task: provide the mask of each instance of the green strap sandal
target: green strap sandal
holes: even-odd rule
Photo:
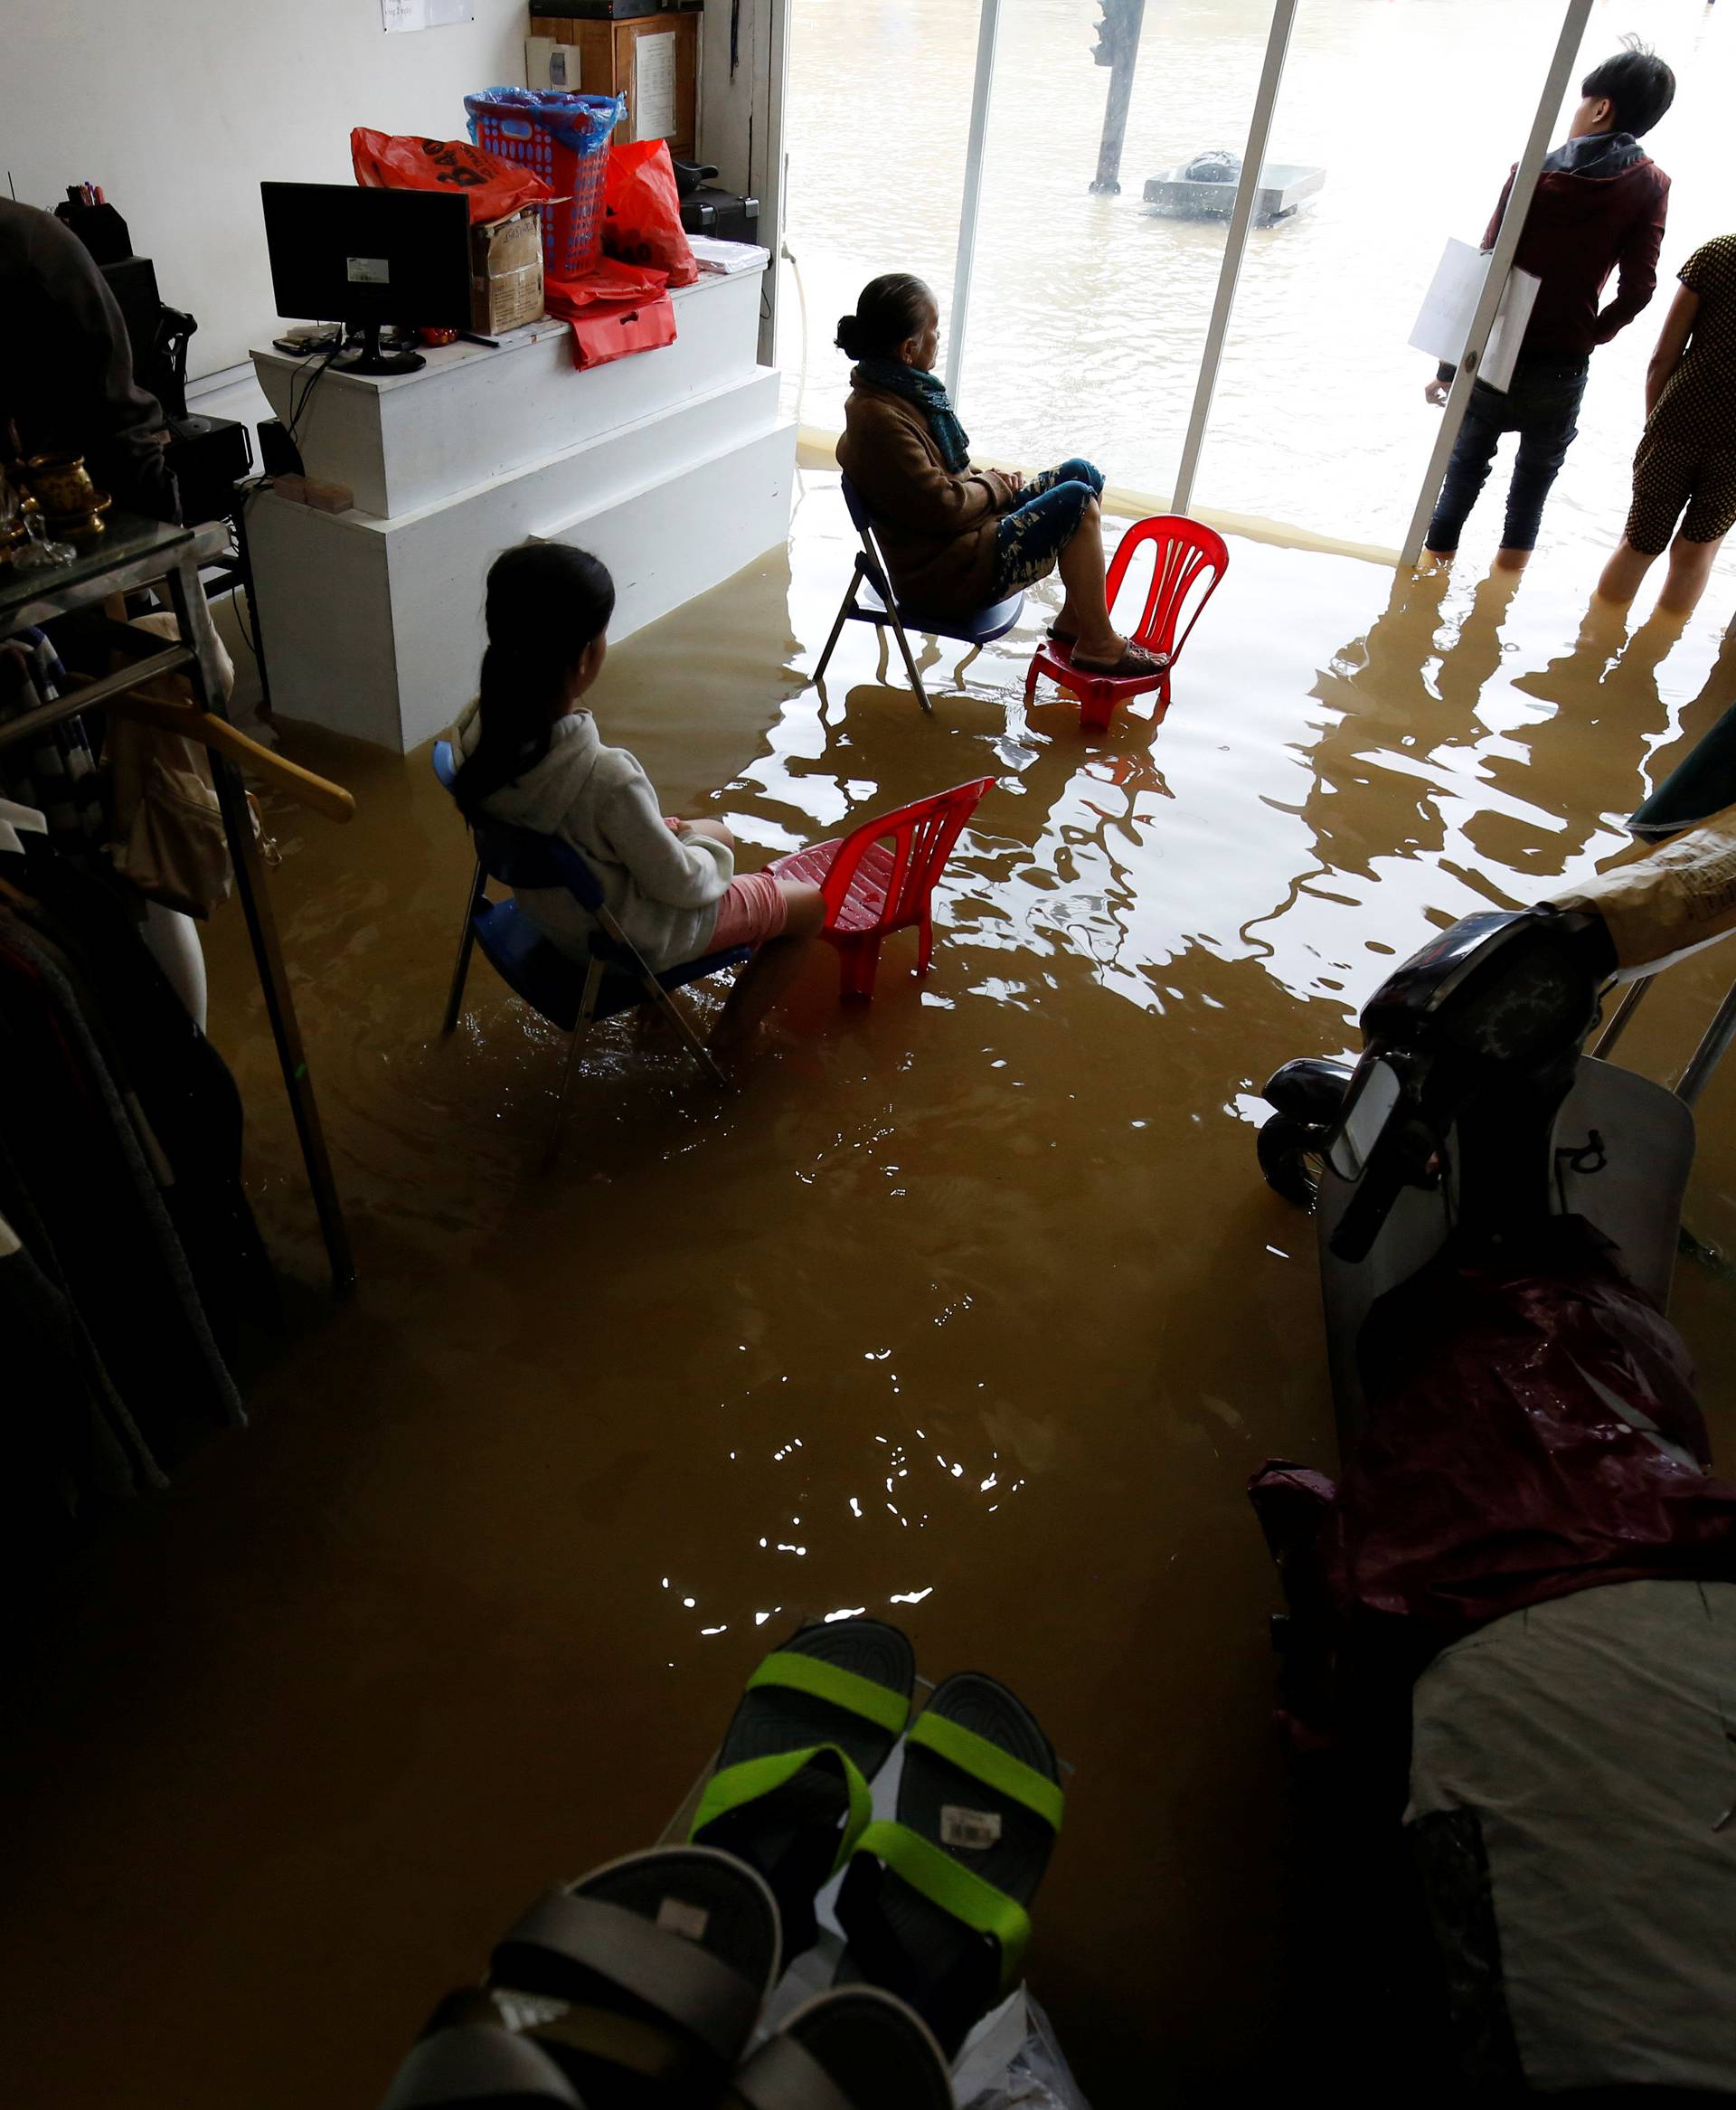
[[[778,1901],[787,1957],[801,1953],[816,1938],[814,1897],[847,1859],[871,1821],[870,1781],[889,1756],[908,1720],[915,1674],[913,1651],[900,1630],[875,1620],[853,1619],[802,1627],[755,1669],[721,1746],[716,1772],[706,1785],[689,1835],[692,1840],[734,1854],[763,1876]]]
[[[870,1823],[858,1840],[836,1907],[849,1945],[841,1978],[866,1979],[905,2000],[927,2021],[948,2058],[954,2057],[973,2024],[1018,1984],[1030,1932],[1029,1908],[1045,1871],[1065,1809],[1054,1751],[1035,1718],[1005,1687],[978,1673],[960,1673],[943,1681],[908,1733],[895,1821]]]

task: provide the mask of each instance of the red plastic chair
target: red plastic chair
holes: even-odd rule
[[[1227,570],[1228,552],[1222,538],[1211,528],[1181,515],[1147,517],[1129,528],[1114,554],[1106,580],[1107,601],[1112,610],[1134,554],[1148,541],[1156,544],[1153,575],[1143,614],[1130,637],[1159,658],[1160,668],[1150,676],[1116,678],[1074,668],[1070,645],[1047,639],[1034,652],[1024,686],[1027,703],[1033,697],[1039,677],[1045,674],[1080,701],[1080,730],[1107,730],[1117,705],[1155,689],[1160,692],[1155,717],[1160,720],[1169,706],[1171,671],[1198,617]],[[1175,631],[1193,591],[1203,577],[1206,581],[1178,637]]]
[[[769,868],[778,876],[819,885],[826,906],[822,935],[839,951],[842,997],[871,999],[884,936],[903,928],[920,927],[917,973],[928,972],[932,955],[931,895],[958,837],[979,801],[998,780],[991,776],[968,782],[865,822],[846,837],[816,844],[776,860]]]

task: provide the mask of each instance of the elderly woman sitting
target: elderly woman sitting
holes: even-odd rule
[[[1156,671],[1154,656],[1115,631],[1107,605],[1099,497],[1104,477],[1088,461],[1075,458],[1029,479],[1001,471],[970,469],[967,440],[933,370],[938,346],[939,308],[927,284],[905,273],[879,277],[864,289],[854,313],[839,322],[836,343],[856,361],[837,458],[872,514],[899,599],[937,614],[966,617],[1059,569],[1066,598],[1051,636],[1072,648],[1073,665],[1091,673],[1133,677]]]

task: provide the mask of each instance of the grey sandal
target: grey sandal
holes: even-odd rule
[[[470,1992],[442,2004],[429,2031],[404,2059],[383,2100],[381,2110],[537,2110],[551,2104],[567,2110],[583,2110],[582,2102],[552,2058],[531,2041],[512,2032],[491,2011],[485,1996]]]
[[[729,2110],[951,2110],[954,2100],[947,2062],[929,2030],[905,2003],[873,1987],[858,1986],[822,1993],[795,2011],[780,2031],[762,2043],[737,2074],[726,2103]]]
[[[731,1856],[706,1847],[656,1849],[608,1864],[571,1887],[549,1891],[511,1926],[492,1954],[486,1994],[505,2023],[532,2039],[595,2110],[616,2104],[711,2100],[738,2062],[781,1966],[781,1945],[777,1903],[761,1876]]]

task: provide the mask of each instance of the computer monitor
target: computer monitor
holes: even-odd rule
[[[410,373],[425,363],[419,354],[383,355],[379,341],[382,324],[464,329],[470,327],[469,207],[464,194],[330,185],[263,182],[260,188],[274,297],[280,316],[362,327],[363,349],[335,364],[361,374]]]

